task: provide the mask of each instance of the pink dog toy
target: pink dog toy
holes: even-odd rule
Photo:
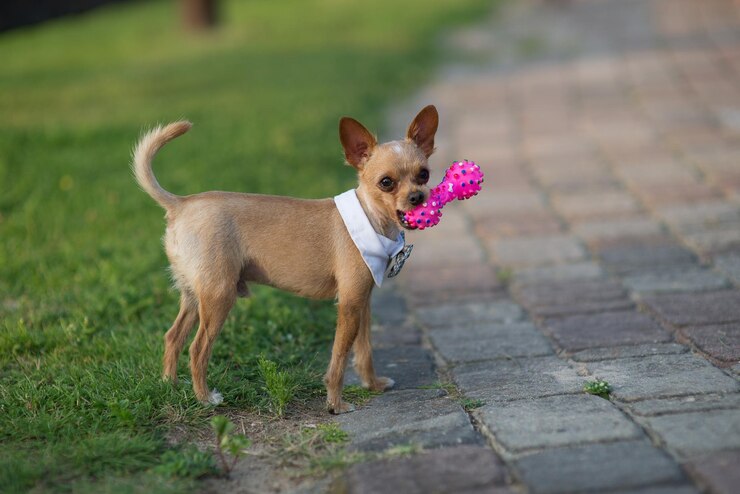
[[[445,204],[455,199],[464,200],[478,194],[480,190],[484,175],[479,166],[470,160],[455,161],[446,172],[444,178],[441,183],[430,191],[430,195],[427,201],[414,209],[405,213],[403,217],[405,225],[409,228],[422,230],[437,225],[442,215],[441,210]]]

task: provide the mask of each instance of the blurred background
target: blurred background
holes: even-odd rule
[[[351,114],[378,132],[383,104],[409,94],[428,74],[438,54],[434,40],[439,29],[479,15],[486,3],[479,0],[437,2],[432,8],[423,2],[377,3],[370,9],[357,7],[353,2],[332,0],[271,2],[262,0],[206,2],[164,1],[113,2],[80,12],[95,3],[75,2],[32,3],[12,2],[2,4],[4,33],[0,34],[0,167],[1,291],[11,295],[13,308],[37,288],[58,292],[80,278],[95,284],[101,272],[95,264],[125,259],[129,267],[120,275],[136,277],[129,261],[139,258],[148,272],[163,261],[156,241],[162,226],[157,207],[135,188],[128,169],[130,149],[140,132],[157,123],[186,117],[196,124],[192,132],[164,150],[155,167],[163,185],[182,195],[209,189],[243,190],[311,197],[325,196],[346,189],[353,181],[353,172],[343,165],[336,127],[339,117]],[[78,12],[41,23],[41,16],[58,16],[65,11]]]

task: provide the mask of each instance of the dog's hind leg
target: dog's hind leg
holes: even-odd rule
[[[180,310],[172,326],[167,332],[164,337],[163,378],[177,384],[177,363],[185,342],[194,326],[198,320],[198,312],[197,303],[193,297],[185,293],[181,293]]]
[[[213,345],[236,299],[236,292],[233,284],[232,286],[200,291],[198,311],[199,309],[200,326],[189,350],[190,354],[190,363],[193,382],[193,388],[197,398],[203,403],[220,404],[223,398],[215,390],[212,394],[208,388],[206,380],[208,362],[210,358]]]

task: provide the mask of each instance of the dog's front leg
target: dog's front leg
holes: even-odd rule
[[[376,391],[381,392],[394,386],[394,381],[387,377],[377,377],[374,369],[372,353],[371,338],[371,316],[370,301],[369,297],[362,310],[359,331],[354,344],[354,367],[360,378],[364,387],[372,391]]]
[[[324,380],[327,388],[327,407],[330,412],[336,414],[353,411],[355,406],[350,403],[343,402],[342,395],[343,379],[349,353],[358,334],[362,317],[363,302],[354,297],[343,297],[339,295],[337,325],[330,364]]]

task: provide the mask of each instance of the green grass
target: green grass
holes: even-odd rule
[[[179,194],[219,189],[315,197],[330,196],[353,186],[353,171],[342,164],[336,129],[339,117],[348,113],[378,131],[384,108],[421,86],[439,57],[433,41],[441,30],[474,18],[486,8],[484,0],[378,1],[368,5],[336,0],[233,1],[223,2],[223,26],[212,34],[193,36],[180,32],[174,2],[135,2],[0,35],[0,270],[0,491],[175,492],[197,487],[195,479],[162,477],[161,471],[204,462],[189,448],[170,445],[165,436],[173,426],[204,427],[213,411],[197,403],[188,384],[173,387],[160,381],[162,337],[177,313],[177,294],[171,291],[160,240],[164,226],[161,209],[134,185],[128,167],[130,149],[142,129],[186,116],[196,124],[192,131],[163,150],[154,166],[165,188]],[[284,414],[323,393],[321,377],[327,361],[335,317],[333,303],[307,301],[268,289],[256,289],[252,299],[238,303],[216,344],[209,371],[209,384],[221,391],[230,407]],[[260,355],[275,364],[286,380],[268,384],[258,364]],[[188,378],[187,358],[181,357],[179,374]]]

